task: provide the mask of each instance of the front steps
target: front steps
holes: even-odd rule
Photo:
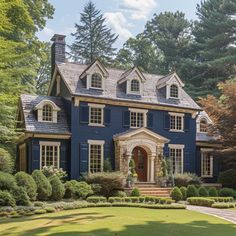
[[[170,193],[172,188],[160,187],[158,187],[155,183],[141,182],[137,182],[139,183],[135,183],[135,187],[139,188],[141,195],[150,196],[169,197],[170,197]]]

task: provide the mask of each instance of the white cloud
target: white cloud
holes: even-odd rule
[[[55,33],[55,31],[53,29],[46,27],[41,31],[41,34],[47,37],[50,37],[54,35]]]
[[[130,11],[131,13],[131,18],[136,20],[137,19],[146,19],[150,13],[156,6],[157,5],[156,0],[122,0],[120,4],[119,5],[120,8],[126,11]]]
[[[128,38],[133,37],[132,33],[129,31],[128,27],[131,27],[131,24],[128,23],[124,15],[120,12],[106,12],[104,15],[106,19],[106,23],[118,34],[119,34],[119,38],[123,40],[127,40]]]

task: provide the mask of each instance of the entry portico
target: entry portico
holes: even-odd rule
[[[155,182],[157,174],[161,166],[161,159],[163,155],[163,148],[165,143],[169,142],[168,139],[144,127],[138,129],[125,132],[114,136],[115,148],[115,162],[116,170],[122,172],[127,175],[129,171],[129,163],[131,158],[135,159],[136,166],[136,170],[138,175],[138,180],[140,181]]]

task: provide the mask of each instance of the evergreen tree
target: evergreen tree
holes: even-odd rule
[[[196,57],[194,62],[195,66],[194,70],[195,70],[194,74],[189,84],[189,89],[194,96],[204,96],[210,92],[215,95],[219,94],[217,87],[218,82],[225,81],[236,74],[236,33],[235,35],[236,27],[236,0],[208,0],[202,2],[197,7],[197,13],[199,20],[195,24],[193,33],[195,38]]]
[[[94,60],[98,58],[102,60],[102,61],[106,63],[110,63],[115,53],[116,49],[112,47],[113,43],[117,40],[118,36],[112,34],[110,29],[105,25],[105,19],[98,9],[97,10],[94,4],[90,1],[84,8],[83,14],[81,12],[80,25],[75,23],[76,32],[71,35],[75,37],[74,43],[70,47],[71,51],[70,55],[73,60],[82,62],[83,63],[90,63]]]

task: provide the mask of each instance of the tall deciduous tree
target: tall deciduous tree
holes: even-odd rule
[[[105,23],[105,19],[98,9],[97,10],[94,4],[90,1],[84,8],[83,14],[81,12],[80,24],[75,24],[76,32],[71,35],[75,37],[74,43],[70,46],[71,52],[71,56],[73,60],[78,61],[85,63],[89,63],[96,59],[96,58],[100,58],[103,62],[107,63],[111,62],[114,55],[116,49],[112,47],[116,40],[118,36],[117,36],[110,31],[112,30],[108,28]]]

